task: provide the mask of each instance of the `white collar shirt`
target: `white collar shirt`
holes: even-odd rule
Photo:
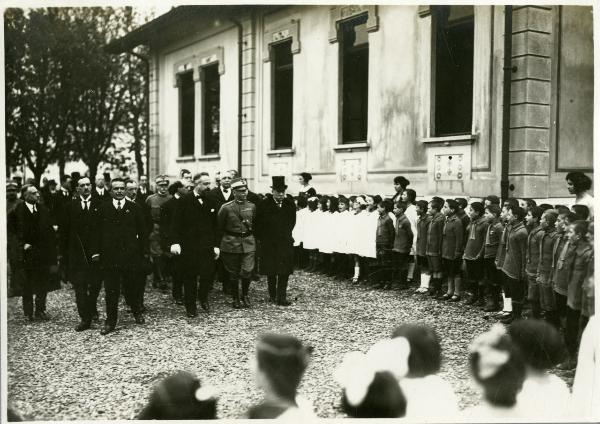
[[[80,197],[80,201],[82,209],[89,209],[89,208],[91,204],[91,197],[89,197],[86,199],[81,196]],[[86,204],[87,201],[87,206]]]
[[[120,204],[121,210],[125,205],[125,199],[120,200],[113,199],[112,202],[115,209],[119,210],[119,202]]]
[[[32,214],[37,211],[35,204],[31,204],[27,202],[25,202],[25,204],[29,210]]]

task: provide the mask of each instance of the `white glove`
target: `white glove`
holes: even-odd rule
[[[215,260],[219,258],[220,254],[220,249],[216,247],[214,248],[213,249],[215,256]]]
[[[181,246],[178,244],[172,244],[170,248],[170,252],[175,255],[180,255],[181,253]]]

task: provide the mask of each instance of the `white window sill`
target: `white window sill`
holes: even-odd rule
[[[362,151],[366,151],[370,149],[370,144],[366,142],[358,142],[360,143],[355,143],[341,144],[333,147],[334,152],[349,152]]]
[[[421,139],[421,142],[427,144],[438,143],[443,144],[447,146],[453,144],[471,144],[477,140],[478,136],[477,134],[464,134],[462,135],[447,136],[435,137],[430,137]]]
[[[195,160],[195,156],[191,155],[187,156],[181,156],[175,159],[176,162],[179,163],[192,162]]]
[[[202,155],[197,158],[198,161],[211,161],[220,160],[220,154],[216,153],[218,154],[214,154]]]
[[[292,156],[296,153],[294,148],[287,148],[285,149],[280,149],[267,151],[267,153],[266,153],[268,157],[277,157]]]

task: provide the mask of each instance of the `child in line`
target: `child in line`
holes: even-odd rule
[[[442,212],[446,217],[445,223],[443,229],[441,254],[442,258],[442,267],[443,273],[447,280],[447,292],[443,295],[438,297],[443,300],[459,301],[461,297],[461,270],[463,250],[464,231],[461,221],[457,215],[459,208],[458,203],[454,200],[448,198],[443,207]]]
[[[500,320],[505,324],[509,324],[515,320],[521,318],[524,296],[525,298],[527,279],[525,274],[527,233],[524,224],[525,213],[524,209],[518,206],[509,205],[507,209],[507,223],[510,227],[510,231],[507,238],[505,259],[502,268],[502,270],[505,275],[505,285],[504,290],[509,293],[512,305],[512,311],[510,315]]]
[[[393,249],[395,257],[395,261],[398,267],[399,273],[400,288],[407,284],[407,278],[409,270],[408,267],[409,263],[408,260],[413,244],[414,235],[413,234],[412,225],[405,213],[408,207],[406,203],[401,201],[395,203],[394,214],[396,216],[395,231],[395,235]]]
[[[389,215],[392,209],[391,201],[387,200],[384,200],[379,202],[377,206],[378,218],[376,234],[376,246],[377,256],[376,260],[380,267],[385,266],[385,262],[394,244],[395,234],[394,224]],[[389,271],[385,268],[377,271],[374,278],[375,285],[379,288],[391,288],[391,276]]]
[[[467,304],[473,304],[477,301],[480,306],[485,306],[484,266],[485,246],[485,240],[487,231],[489,224],[484,215],[484,205],[480,202],[472,202],[468,210],[470,220],[467,230],[467,238],[463,257],[465,261],[467,273],[467,277],[472,295]]]
[[[401,196],[401,200],[405,202],[407,206],[405,213],[404,212],[410,223],[412,232],[415,236],[413,239],[413,243],[408,260],[408,264],[407,285],[411,285],[415,278],[416,263],[415,259],[417,226],[418,216],[416,206],[416,191],[412,189],[405,189]],[[400,284],[405,284],[402,280]]]
[[[539,298],[539,289],[537,281],[538,270],[540,251],[540,241],[544,233],[543,229],[540,225],[542,210],[536,206],[531,206],[525,218],[526,226],[529,233],[527,238],[526,251],[526,264],[525,268],[527,279],[528,294],[527,298],[532,309],[532,316],[537,319],[541,318],[541,308]]]
[[[498,253],[500,241],[504,228],[500,220],[500,207],[496,204],[490,203],[485,209],[485,218],[488,224],[486,231],[484,246],[484,262],[485,280],[488,296],[488,301],[484,309],[485,312],[494,312],[501,309],[500,303],[503,299],[501,295],[502,279],[502,272],[496,267],[495,260]]]
[[[428,203],[423,200],[416,201],[416,210],[418,215],[415,248],[416,256],[416,260],[420,274],[420,286],[416,291],[416,293],[423,294],[429,292],[430,274],[426,253],[427,249],[427,236],[431,220],[431,216],[428,212]]]
[[[542,216],[540,226],[542,230],[539,242],[539,256],[536,281],[535,279],[535,284],[531,285],[528,297],[534,311],[538,304],[543,314],[545,320],[549,323],[555,326],[556,330],[560,328],[560,323],[558,314],[556,310],[556,303],[553,290],[551,277],[552,271],[553,251],[556,240],[559,235],[556,230],[556,222],[558,218],[558,214],[556,210],[552,209],[547,209]]]
[[[573,369],[576,365],[576,358],[580,334],[580,323],[581,309],[583,294],[583,284],[588,268],[588,264],[592,255],[593,247],[588,243],[587,237],[588,221],[578,220],[569,225],[568,237],[574,256],[572,261],[567,264],[562,264],[569,266],[568,276],[569,275],[567,290],[567,313],[565,333],[565,337],[570,356],[568,360],[559,367],[562,369]]]
[[[438,296],[441,294],[442,272],[441,260],[443,231],[445,220],[444,216],[441,211],[445,201],[441,198],[436,196],[430,201],[428,212],[431,218],[427,233],[427,245],[426,252],[428,263],[428,267],[431,274],[429,293],[430,296]]]

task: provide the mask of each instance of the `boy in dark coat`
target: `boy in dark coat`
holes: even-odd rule
[[[557,210],[550,209],[545,211],[542,216],[541,221],[542,235],[539,241],[539,255],[536,284],[538,301],[540,309],[544,312],[544,317],[546,321],[555,326],[558,331],[560,327],[560,323],[556,307],[556,302],[554,296],[551,279],[552,264],[553,258],[553,250],[556,240],[559,236],[555,226],[558,216]],[[530,303],[535,302],[530,298],[535,297],[535,292],[533,296],[529,296]]]
[[[431,281],[429,291],[429,296],[438,296],[441,291],[442,274],[441,255],[443,230],[445,222],[445,218],[441,211],[444,204],[444,200],[438,197],[434,197],[429,204],[429,208],[428,212],[431,217],[430,224],[427,233],[427,245],[426,252],[429,270],[431,274]]]
[[[408,260],[414,236],[412,230],[410,222],[405,214],[406,209],[408,206],[406,202],[396,201],[394,209],[394,215],[396,216],[395,231],[395,235],[393,248],[396,258],[396,263],[398,267],[401,287],[407,284],[408,268]]]
[[[521,318],[524,297],[526,291],[527,277],[525,272],[526,258],[527,231],[523,222],[525,215],[524,209],[518,206],[510,205],[507,209],[507,221],[510,226],[510,231],[507,238],[505,259],[502,269],[505,275],[505,291],[510,293],[512,304],[512,314],[500,320],[505,324],[510,324],[513,320]]]
[[[473,202],[469,208],[469,215],[470,221],[467,228],[467,239],[466,239],[464,256],[471,297],[466,304],[474,304],[477,302],[481,307],[485,306],[484,279],[484,247],[488,224],[487,220],[484,216],[484,207],[482,203],[478,202]]]
[[[542,214],[542,210],[536,206],[530,206],[526,216],[526,227],[529,233],[527,238],[526,257],[526,267],[528,294],[528,300],[532,309],[532,316],[537,319],[541,318],[541,311],[539,293],[539,287],[537,282],[540,251],[540,241],[544,234],[543,229],[540,224]]]
[[[427,235],[429,227],[431,221],[431,217],[428,213],[428,203],[423,200],[416,201],[416,209],[418,218],[417,223],[417,234],[414,236],[417,237],[416,248],[416,259],[420,274],[420,286],[415,292],[420,294],[427,293],[429,289],[430,277],[431,277],[426,255],[427,245]]]
[[[464,249],[464,231],[462,223],[457,214],[459,208],[458,204],[455,200],[449,199],[445,202],[442,212],[446,217],[443,229],[441,256],[442,256],[442,267],[444,274],[448,281],[446,294],[438,296],[441,300],[446,300],[450,299],[454,301],[460,300],[461,294],[461,273],[462,257]]]
[[[501,297],[502,274],[495,265],[495,259],[497,255],[501,236],[504,228],[499,218],[501,210],[498,205],[490,203],[485,209],[485,217],[488,224],[486,231],[484,246],[484,263],[485,279],[488,296],[488,300],[484,309],[485,312],[493,312],[498,310]]]

